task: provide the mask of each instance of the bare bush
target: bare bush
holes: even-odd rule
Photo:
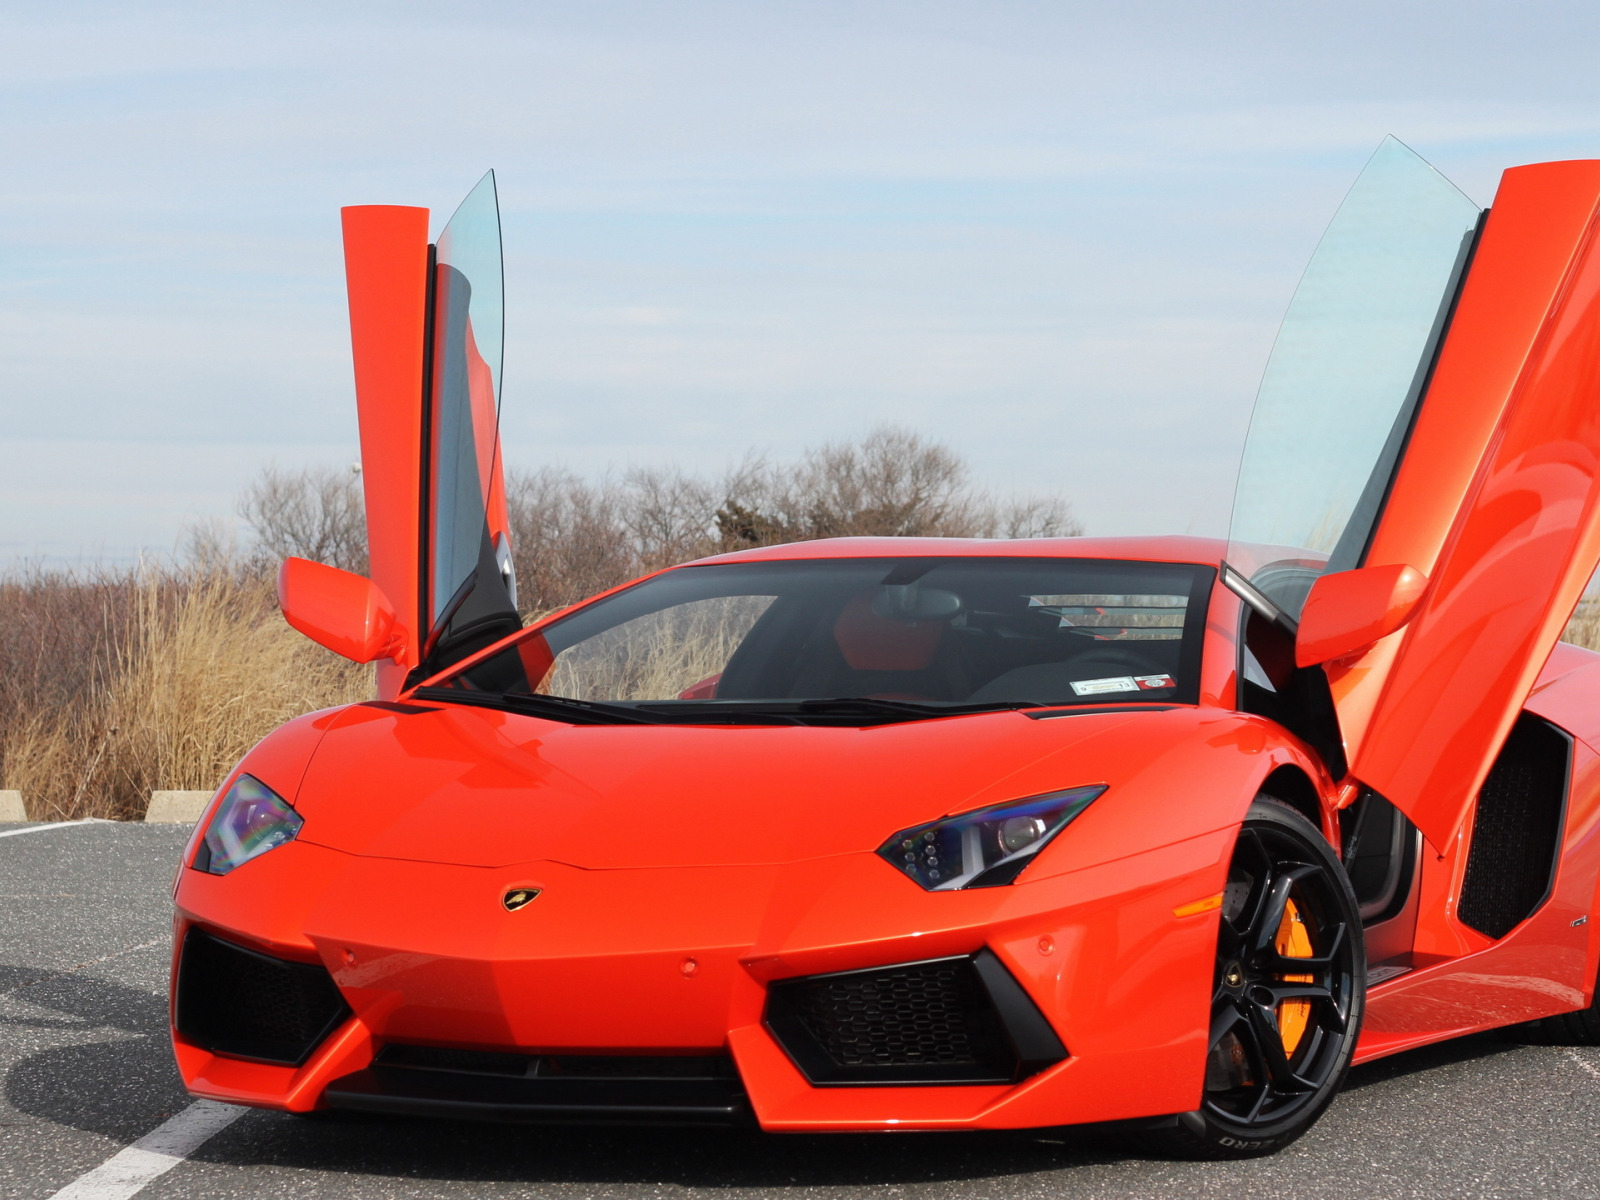
[[[507,481],[508,512],[517,572],[519,603],[527,613],[550,611],[630,578],[637,573],[638,557],[624,521],[624,497],[621,489],[607,479],[592,485],[561,469],[547,468],[529,473],[513,473]]]
[[[187,530],[174,562],[62,571],[23,567],[0,580],[0,786],[20,789],[35,819],[87,816],[138,817],[156,788],[210,788],[258,738],[296,713],[370,696],[370,672],[336,658],[289,629],[275,609],[271,579],[279,560],[292,554],[365,574],[367,559],[360,476],[338,468],[266,472],[246,489],[237,507],[254,539],[242,547],[224,522],[202,522]],[[552,467],[509,477],[508,500],[523,608],[532,614],[568,605],[659,567],[718,552],[827,536],[1060,536],[1081,532],[1061,499],[1001,500],[972,486],[965,462],[948,448],[902,429],[882,428],[855,443],[829,443],[782,464],[751,456],[715,479],[657,467],[589,482]],[[713,670],[726,645],[699,635],[707,651],[680,661],[640,651],[631,690],[660,695]]]
[[[134,630],[133,607],[136,579],[134,570],[114,568],[44,569],[36,565],[23,568],[0,580],[0,609],[6,616],[0,623],[0,728],[10,728],[20,714],[41,709],[62,709],[80,702],[111,676],[119,647],[126,645]]]
[[[980,508],[973,536],[1015,539],[1082,536],[1084,526],[1072,515],[1070,504],[1059,496],[1021,496],[1001,500],[987,496]]]
[[[88,761],[96,746],[96,700],[115,677],[121,652],[138,641],[135,608],[137,585],[134,570],[111,568],[47,570],[32,565],[0,581],[0,608],[7,617],[0,625],[0,786],[20,789],[35,818],[41,818],[54,808],[42,800],[42,783],[56,800],[68,800],[85,792]]]
[[[520,594],[526,612],[539,613],[569,604],[650,570],[720,552],[827,537],[872,536],[1048,537],[1080,535],[1082,529],[1061,497],[1000,498],[973,487],[967,466],[951,449],[903,429],[883,426],[856,443],[829,443],[804,452],[796,463],[776,463],[750,456],[717,479],[698,478],[674,469],[637,469],[618,479],[586,484],[568,472],[549,469],[510,477],[508,491]]]
[[[363,496],[359,471],[315,466],[297,471],[264,470],[239,499],[238,512],[254,531],[258,552],[274,566],[282,559],[293,556],[321,562],[363,575],[368,570]]]
[[[958,536],[1010,538],[1077,535],[1083,530],[1061,497],[1000,498],[974,487],[966,463],[950,448],[902,428],[884,426],[855,442],[832,442],[807,450],[794,462],[777,463],[750,455],[717,478],[702,478],[675,468],[650,467],[590,482],[555,466],[507,474],[507,497],[521,606],[526,614],[548,612],[657,568],[715,553],[793,541],[842,536]],[[253,559],[266,571],[291,554],[365,573],[365,532],[359,476],[323,466],[294,472],[269,469],[247,488],[238,510],[254,532]],[[211,569],[238,556],[226,530],[217,524],[192,527],[184,547],[188,561]]]
[[[840,536],[1003,537],[1077,536],[1083,531],[1062,498],[1000,498],[973,487],[966,462],[948,448],[903,428],[879,427],[857,443],[829,443],[806,452],[796,465],[775,467],[760,462],[748,463],[727,477],[715,521],[724,549]]]
[[[100,661],[67,704],[23,703],[0,730],[0,770],[6,787],[21,790],[35,820],[91,816],[138,818],[155,788],[212,789],[246,750],[274,727],[299,713],[370,696],[370,671],[345,662],[292,631],[279,617],[269,581],[237,571],[201,574],[151,568],[130,579],[113,575],[119,586],[110,591],[80,582],[77,597],[85,612],[117,616],[121,624],[95,645]],[[97,613],[94,598],[115,598]]]

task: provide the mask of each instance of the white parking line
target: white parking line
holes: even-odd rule
[[[50,1200],[127,1200],[155,1179],[178,1165],[197,1148],[241,1116],[246,1110],[240,1107],[201,1099],[148,1134],[54,1194]]]
[[[94,823],[117,823],[101,818],[84,818],[82,819],[34,824],[27,827],[10,830],[0,831],[0,838],[36,833],[69,826],[79,826]]]

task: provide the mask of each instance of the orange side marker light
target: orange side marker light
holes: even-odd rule
[[[1179,906],[1173,909],[1174,916],[1180,918],[1197,915],[1218,909],[1223,905],[1223,894],[1219,893],[1215,895]]]

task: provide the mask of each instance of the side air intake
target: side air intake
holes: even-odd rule
[[[184,940],[177,976],[176,1021],[177,1031],[191,1042],[215,1053],[286,1065],[300,1065],[350,1012],[329,973],[322,967],[283,960],[240,947],[191,926]]]
[[[1525,712],[1520,716],[1489,773],[1478,798],[1467,865],[1457,914],[1464,924],[1495,939],[1501,938],[1533,913],[1549,894],[1555,870],[1570,772],[1571,737],[1545,720]]]
[[[766,1013],[767,1027],[811,1083],[819,1085],[871,1085],[1014,1082],[1065,1058],[1067,1051],[1044,1016],[993,953],[986,948],[977,954],[778,981],[770,985]]]

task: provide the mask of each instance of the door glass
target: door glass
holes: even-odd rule
[[[1412,151],[1391,136],[1379,146],[1334,216],[1298,286],[1273,348],[1256,400],[1235,494],[1229,549],[1229,563],[1294,619],[1317,575],[1360,566],[1412,422],[1481,214],[1476,205]]]
[[[507,591],[507,581],[495,567],[495,536],[505,528],[497,427],[503,338],[503,285],[500,230],[494,174],[489,171],[460,205],[438,238],[434,298],[429,454],[430,534],[429,538],[428,625],[436,636],[442,627],[484,615],[475,610],[504,608],[503,595],[487,596],[483,592]]]

